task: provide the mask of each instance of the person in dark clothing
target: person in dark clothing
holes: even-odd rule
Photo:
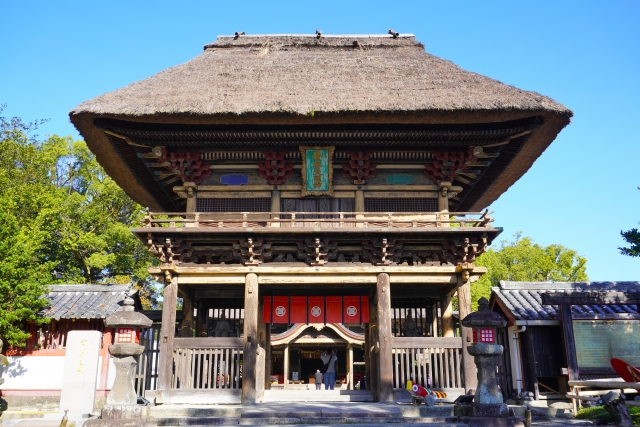
[[[316,390],[321,390],[322,388],[323,379],[323,375],[320,371],[319,368],[314,375]]]

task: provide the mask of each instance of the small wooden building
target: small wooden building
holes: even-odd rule
[[[282,375],[285,388],[295,372],[271,361],[280,354],[273,338],[300,324],[338,324],[364,336],[363,363],[374,399],[392,402],[394,389],[403,389],[407,380],[454,391],[475,387],[475,366],[464,348],[470,340],[464,327],[460,338],[454,336],[451,299],[457,292],[461,318],[470,312],[469,285],[486,271],[472,263],[501,232],[484,209],[522,176],[568,122],[573,112],[551,99],[475,74],[431,54],[411,35],[242,35],[217,37],[197,58],[144,80],[87,101],[70,112],[70,118],[109,175],[135,200],[150,210],[141,226],[133,230],[162,263],[150,272],[165,285],[156,403],[230,400],[258,403],[276,375]],[[174,333],[176,298],[182,297],[186,314],[177,337]],[[340,351],[347,357],[349,342],[344,340]]]
[[[121,305],[128,294],[133,297],[136,309],[142,308],[137,294],[131,285],[109,284],[105,285],[85,284],[76,285],[51,285],[45,298],[49,300],[48,306],[40,314],[51,319],[49,323],[41,325],[29,324],[25,325],[25,330],[30,332],[30,337],[23,348],[8,348],[5,354],[10,357],[10,366],[1,367],[5,381],[2,388],[2,398],[9,400],[15,397],[53,397],[55,402],[59,397],[62,385],[67,335],[70,331],[83,330],[100,331],[103,335],[100,356],[99,381],[97,385],[97,397],[104,397],[110,388],[115,374],[115,369],[110,362],[111,357],[108,353],[108,347],[112,342],[113,330],[104,326],[104,319],[114,313]]]
[[[492,288],[491,308],[508,320],[506,332],[500,337],[500,342],[506,347],[501,367],[501,386],[506,397],[521,391],[533,391],[537,399],[563,398],[567,391],[566,382],[569,378],[569,367],[573,360],[579,370],[575,380],[619,377],[610,365],[611,357],[616,357],[640,367],[640,312],[636,304],[571,304],[571,317],[568,321],[572,338],[563,331],[563,318],[559,306],[542,304],[542,294],[569,293],[575,296],[591,296],[608,292],[637,293],[640,289],[640,282],[515,282],[501,281],[499,287]]]

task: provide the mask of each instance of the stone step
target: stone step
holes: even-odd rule
[[[276,390],[265,390],[262,403],[283,402],[373,402],[373,398],[370,392],[365,390]]]
[[[301,425],[305,427],[318,427],[334,425],[335,424],[329,424],[318,422],[305,424],[261,424],[260,427],[300,427]],[[425,427],[469,427],[465,424],[452,422],[435,422],[433,423],[418,424]],[[373,423],[365,424],[369,427],[387,427],[391,426],[396,427],[415,427],[417,424],[400,422],[398,423]],[[201,425],[190,425],[190,427],[206,427],[214,424],[203,424]],[[217,424],[225,426],[236,425],[238,424]]]
[[[315,424],[324,425],[354,424],[363,425],[371,425],[376,424],[391,425],[408,424],[412,425],[429,426],[436,424],[455,424],[457,418],[451,417],[445,417],[441,418],[431,417],[412,417],[408,418],[386,417],[360,417],[356,418],[342,417],[296,417],[289,416],[285,417],[253,417],[249,418],[225,417],[171,417],[156,419],[159,426],[205,426],[252,425],[259,425],[261,426],[286,424],[291,425],[311,425]]]
[[[49,411],[27,410],[7,410],[5,411],[0,411],[0,421],[0,425],[5,425],[1,423],[2,420],[16,419],[35,418],[41,418],[45,415],[50,414],[58,414],[58,411]]]
[[[188,417],[199,418],[239,418],[244,408],[240,405],[168,405],[151,406],[149,414],[157,419],[166,418],[184,418]]]

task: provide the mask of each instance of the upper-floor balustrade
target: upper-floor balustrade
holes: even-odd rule
[[[266,263],[305,263],[312,266],[322,266],[328,263],[367,263],[379,266],[392,265],[451,264],[455,265],[472,262],[485,250],[502,230],[491,225],[493,221],[488,211],[480,212],[329,212],[230,212],[146,213],[142,227],[133,230],[148,246],[150,251],[164,263],[182,264],[187,263],[256,266]]]
[[[263,212],[189,213],[147,213],[142,222],[146,228],[157,227],[180,228],[186,227],[232,229],[243,229],[252,228],[248,231],[258,231],[273,228],[310,229],[329,229],[333,228],[346,229],[354,228],[377,229],[430,228],[459,228],[468,229],[491,228],[490,223],[494,221],[490,216],[490,212],[486,211],[482,212],[435,212],[431,213],[407,212],[391,212],[387,213],[341,212],[322,213],[314,212]]]

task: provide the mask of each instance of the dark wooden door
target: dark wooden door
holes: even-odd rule
[[[346,212],[353,212],[355,205],[354,199],[348,198],[302,198],[298,199],[281,199],[281,212],[296,212],[296,218],[309,220],[310,219],[337,219],[340,217],[335,213]],[[301,221],[296,223],[296,227],[306,227],[313,228],[317,226],[316,222],[312,221]],[[321,227],[339,227],[339,222],[335,221],[331,222],[326,221],[318,225]],[[282,219],[290,219],[289,215],[283,215]],[[343,218],[350,218],[350,215],[344,215]],[[286,222],[282,224],[286,227]]]

